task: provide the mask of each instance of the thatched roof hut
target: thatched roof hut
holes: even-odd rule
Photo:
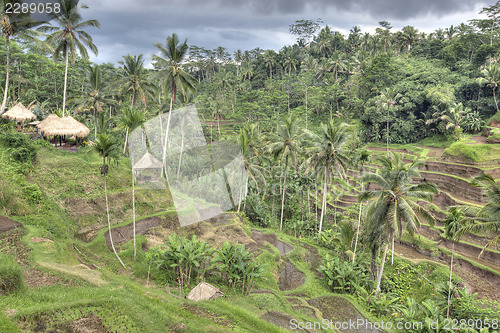
[[[51,119],[48,119],[50,116],[43,121],[37,126],[45,136],[75,136],[78,138],[83,138],[87,136],[90,132],[87,126],[79,122],[70,116],[65,116],[61,118],[56,116]],[[43,122],[47,120],[46,124]]]
[[[208,300],[212,300],[220,297],[224,295],[221,291],[212,285],[205,282],[200,282],[196,287],[191,290],[186,299],[195,300],[193,301]]]
[[[41,130],[43,133],[43,129],[49,124],[55,120],[57,120],[56,121],[60,119],[60,117],[53,113],[52,113],[43,120],[36,125],[37,128]]]
[[[2,115],[2,119],[3,118],[14,120],[17,122],[21,122],[29,120],[32,120],[37,118],[35,114],[34,114],[27,108],[21,103],[18,103]]]
[[[137,171],[142,170],[153,170],[162,169],[164,164],[160,161],[154,156],[148,152],[146,152],[143,156],[138,162],[134,164],[133,169]]]

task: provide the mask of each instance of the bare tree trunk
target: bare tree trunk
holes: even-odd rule
[[[69,49],[67,46],[66,50],[65,61],[65,74],[64,79],[63,98],[63,104],[62,115],[64,118],[65,114],[66,100],[67,80],[68,72],[69,52]]]
[[[450,314],[451,298],[451,291],[452,279],[453,265],[454,253],[455,249],[455,245],[454,241],[452,241],[453,243],[452,253],[451,257],[450,266],[449,285],[448,295],[447,308],[447,317],[448,319]]]
[[[496,88],[493,88],[493,94],[496,107],[497,111],[497,113],[500,112],[497,101],[496,97],[496,93],[495,92]]]
[[[112,234],[110,221],[109,210],[108,200],[107,191],[107,183],[106,181],[107,175],[104,175],[105,198],[106,204],[106,206],[107,217],[109,236],[111,245],[114,253],[123,267],[126,268],[124,264],[119,256],[116,251],[112,238]]]
[[[322,207],[320,221],[318,233],[319,236],[321,234],[324,217],[326,208],[327,187],[328,179],[328,163],[325,169],[324,186],[324,188],[322,202]]]
[[[282,230],[283,221],[284,209],[284,201],[285,201],[286,185],[287,167],[288,157],[285,164],[284,177],[283,188],[282,199],[281,214],[280,229],[280,233]]]
[[[134,253],[134,261],[136,258],[136,221],[135,202],[135,185],[134,172],[132,168],[132,191],[133,219],[133,233]],[[133,166],[133,162],[132,160],[132,164]]]
[[[376,296],[380,291],[381,280],[382,278],[385,264],[386,256],[388,249],[389,244],[386,244],[384,250],[380,271],[377,278],[377,283],[375,292]]]
[[[130,127],[127,127],[126,132],[126,136],[124,144],[123,154],[127,153],[126,152],[126,148],[128,140],[129,128]],[[97,137],[97,134],[96,135]]]
[[[356,257],[356,253],[358,242],[360,227],[361,216],[362,210],[362,201],[360,204],[358,218],[358,222],[356,234],[355,246],[354,247],[353,258],[352,262],[354,262]],[[363,193],[363,182],[361,185],[361,190]]]
[[[386,130],[386,144],[387,156],[389,156],[389,150],[388,146],[389,142],[389,106],[387,109]]]
[[[170,104],[170,109],[167,122],[166,129],[165,139],[164,143],[163,160],[163,166],[162,173],[164,170],[165,175],[168,181],[168,175],[166,171],[166,153],[167,149],[168,137],[170,123],[172,111],[173,106],[174,94],[172,93]]]
[[[7,35],[6,38],[6,77],[4,95],[2,105],[0,111],[0,115],[4,113],[5,112],[8,93],[9,82],[10,70],[10,36]]]
[[[391,265],[395,264],[394,263],[394,245],[395,241],[394,238],[394,234],[392,237],[392,244],[391,259]]]
[[[177,172],[177,177],[179,177],[181,164],[182,160],[184,145],[184,136],[185,138],[184,128],[182,128],[181,131],[181,142],[180,153]]]

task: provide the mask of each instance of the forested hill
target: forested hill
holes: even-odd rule
[[[317,21],[302,20],[290,25],[290,32],[298,36],[296,45],[285,46],[278,52],[256,48],[252,50],[238,50],[231,55],[222,45],[213,50],[189,44],[189,52],[183,60],[183,68],[197,80],[196,93],[187,93],[175,101],[179,105],[196,102],[207,125],[212,125],[212,135],[220,135],[226,128],[239,127],[242,123],[258,121],[262,129],[271,129],[273,121],[289,112],[300,115],[304,126],[316,126],[319,122],[332,118],[360,121],[362,136],[367,141],[385,140],[386,122],[390,123],[389,143],[404,143],[413,142],[433,134],[451,132],[447,121],[440,121],[445,115],[452,122],[461,123],[460,130],[477,133],[485,123],[498,110],[494,96],[500,74],[497,62],[500,39],[499,22],[494,19],[498,13],[492,11],[488,19],[468,21],[457,26],[444,27],[431,33],[423,33],[411,25],[396,31],[387,21],[381,21],[375,33],[363,32],[355,25],[346,36],[328,26],[321,27]],[[80,58],[69,66],[68,108],[75,117],[84,122],[92,129],[94,125],[94,108],[102,113],[101,118],[108,114],[119,114],[124,107],[131,105],[146,109],[152,114],[169,109],[171,91],[155,73],[162,68],[160,48],[160,57],[153,57],[152,69],[146,69],[148,55],[124,55],[121,64],[102,64],[90,71],[88,66],[97,66]],[[64,77],[64,61],[54,62],[49,51],[34,44],[21,42],[11,44],[11,80],[8,105],[20,101],[27,104],[36,99],[39,103],[34,111],[41,117],[61,108]],[[0,61],[5,64],[5,40],[1,39]],[[5,67],[1,66],[0,73],[4,82]],[[96,92],[102,97],[96,108]],[[118,122],[111,116],[111,128]],[[136,87],[130,85],[134,77]]]

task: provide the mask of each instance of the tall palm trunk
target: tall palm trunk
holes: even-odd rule
[[[389,150],[388,146],[389,142],[389,107],[388,105],[387,111],[386,128],[386,146],[387,156],[389,156]]]
[[[128,141],[129,128],[127,125],[126,132],[126,136],[124,144],[123,154],[127,153],[126,152],[126,148]]]
[[[170,123],[172,111],[175,100],[176,95],[175,93],[176,89],[175,82],[173,82],[172,85],[172,91],[171,96],[169,113],[167,121],[165,139],[164,143],[163,160],[163,168],[165,175],[168,181],[168,175],[166,171],[166,155],[168,140],[168,138]]]
[[[66,101],[67,85],[68,68],[69,58],[69,47],[66,47],[65,64],[65,74],[64,79],[63,98],[63,104],[62,115],[64,118],[65,114]]]
[[[495,94],[496,87],[495,87],[491,90],[493,90],[493,95],[497,111],[497,113],[500,112],[496,97],[496,92]]]
[[[116,251],[112,238],[111,226],[110,222],[109,209],[108,199],[107,192],[107,185],[106,178],[107,180],[107,176],[105,173],[104,178],[105,197],[106,207],[107,216],[108,228],[109,236],[111,245],[114,253],[123,267],[126,268],[124,264],[119,256]]]
[[[448,296],[447,305],[447,317],[448,319],[450,314],[451,298],[452,275],[453,269],[453,263],[455,247],[455,243],[456,242],[452,241],[453,245],[451,258],[450,265],[449,284]]]
[[[280,233],[282,230],[284,210],[284,205],[286,189],[287,170],[288,161],[288,157],[286,157],[284,174],[284,178],[282,196],[281,214],[280,229]]]
[[[9,80],[10,72],[10,36],[6,34],[6,77],[4,95],[2,104],[0,112],[0,115],[4,113],[5,112],[8,93]]]
[[[355,244],[354,249],[352,262],[354,262],[356,257],[356,253],[358,242],[360,227],[361,218],[362,208],[362,201],[360,204],[358,216],[358,222],[356,234]],[[364,191],[363,186],[363,182],[361,185],[361,192],[363,192]]]
[[[322,201],[322,205],[320,221],[318,233],[319,236],[321,234],[324,217],[326,209],[327,188],[328,178],[328,170],[329,172],[328,161],[325,169],[324,184],[324,188]]]
[[[94,120],[95,134],[95,138],[97,138],[97,109],[95,109],[94,112]]]
[[[391,258],[391,265],[395,264],[394,263],[394,247],[395,243],[394,234],[392,237],[392,243]]]
[[[177,177],[179,177],[182,160],[183,155],[184,143],[185,134],[184,131],[184,126],[182,126],[181,129],[181,142],[180,153],[178,165],[177,172]]]
[[[387,243],[384,248],[384,252],[383,254],[382,261],[379,273],[378,272],[375,294],[378,294],[380,291],[381,279],[382,279],[385,263],[387,253],[389,245],[388,243]]]
[[[132,169],[132,191],[133,217],[133,232],[134,252],[134,261],[136,258],[136,221],[135,202],[135,181],[133,171]]]

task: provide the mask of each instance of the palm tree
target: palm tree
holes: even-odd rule
[[[453,130],[456,140],[459,140],[462,132],[462,128],[466,120],[466,116],[470,113],[470,108],[464,108],[462,103],[455,103],[451,106],[442,111],[440,116],[436,118],[439,113],[437,112],[433,114],[433,118],[426,121],[426,125],[438,121],[442,121],[446,123],[445,130]]]
[[[284,212],[284,203],[286,191],[286,182],[289,159],[291,156],[294,166],[296,167],[298,163],[298,158],[301,149],[300,144],[303,137],[303,133],[298,123],[298,118],[292,115],[288,115],[283,119],[283,123],[278,128],[277,133],[273,133],[272,142],[268,145],[267,150],[274,158],[276,160],[280,157],[280,164],[285,161],[283,177],[282,200],[281,214],[280,227],[280,231],[282,231]]]
[[[339,71],[345,71],[348,67],[348,62],[343,53],[336,51],[329,60],[329,67],[333,69],[335,76],[335,80],[337,80],[337,75]]]
[[[53,32],[47,37],[46,42],[55,46],[53,55],[55,62],[59,59],[62,53],[65,59],[65,70],[63,96],[63,108],[62,113],[65,114],[67,85],[68,65],[70,58],[73,65],[76,58],[77,51],[83,59],[89,59],[86,46],[97,56],[98,50],[90,35],[82,29],[90,27],[95,27],[100,28],[100,23],[96,20],[91,20],[83,21],[78,5],[79,0],[59,0],[61,12],[57,14],[51,14],[57,23],[59,27],[55,27],[46,25],[39,28],[42,32]],[[89,8],[82,4],[81,8]]]
[[[494,231],[500,231],[500,186],[490,174],[482,174],[477,176],[472,180],[471,184],[480,187],[486,194],[489,200],[487,204],[480,209],[469,207],[463,208],[465,213],[474,215],[476,218],[473,220],[477,223],[472,223],[462,227],[458,233],[460,236],[467,232]],[[500,242],[500,234],[490,240],[483,248],[479,256],[483,254],[487,247],[492,244]]]
[[[407,47],[408,52],[410,52],[412,45],[414,45],[418,40],[418,30],[416,29],[412,26],[406,26],[402,28],[402,32],[400,36],[401,38],[402,45]]]
[[[252,180],[255,188],[259,189],[259,182],[266,186],[266,183],[264,175],[267,171],[259,162],[259,155],[257,146],[261,136],[256,124],[248,124],[241,128],[240,132],[236,138],[236,141],[242,153],[244,165],[247,177],[244,187],[245,193],[240,193],[240,203],[239,201],[237,212],[240,212],[241,197],[246,197],[248,190],[248,179]]]
[[[330,178],[333,179],[335,175],[343,179],[345,175],[346,166],[349,161],[347,155],[347,145],[349,142],[350,136],[348,132],[348,126],[345,122],[337,126],[332,120],[326,125],[322,123],[320,135],[309,131],[306,131],[311,147],[306,148],[305,154],[308,156],[304,163],[307,172],[311,169],[322,176],[324,183],[321,214],[318,234],[321,234],[324,216],[326,209],[326,200],[328,192],[328,183]]]
[[[146,121],[146,112],[137,110],[132,108],[123,108],[121,111],[122,113],[119,119],[119,126],[126,130],[126,135],[124,145],[123,154],[125,154],[128,141],[129,134],[134,131],[134,129],[138,127],[143,125]]]
[[[500,83],[500,69],[497,63],[492,63],[487,67],[483,69],[481,73],[482,77],[477,78],[478,83],[482,84],[486,84],[488,87],[492,88],[493,94],[494,99],[497,111],[498,112],[500,112],[496,97],[496,90],[498,86]]]
[[[458,240],[461,236],[459,232],[461,228],[465,226],[470,220],[463,212],[460,207],[450,207],[446,215],[446,219],[444,220],[445,228],[445,237],[452,240],[452,251],[450,263],[449,285],[448,294],[447,318],[449,318],[450,307],[451,303],[451,298],[452,294],[451,291],[452,281],[453,263],[455,248],[455,244],[454,240]]]
[[[167,87],[169,87],[171,91],[171,96],[169,114],[167,124],[164,146],[163,163],[166,165],[165,161],[166,157],[166,152],[170,122],[173,106],[175,102],[178,91],[184,96],[187,96],[187,91],[194,92],[196,87],[196,79],[181,68],[182,62],[186,59],[188,51],[187,38],[181,45],[177,35],[175,33],[166,38],[166,47],[160,43],[155,43],[154,46],[160,51],[160,55],[153,55],[154,65],[161,70],[159,70],[157,76],[163,79]]]
[[[266,50],[264,54],[264,62],[266,66],[269,70],[269,75],[272,80],[273,74],[273,67],[275,66],[276,62],[276,58],[277,54],[272,50]]]
[[[144,59],[142,54],[133,56],[129,54],[123,56],[123,60],[117,62],[123,66],[121,69],[124,75],[118,82],[119,87],[118,94],[122,96],[127,93],[132,93],[131,104],[131,108],[134,108],[138,98],[147,106],[147,98],[152,96],[153,92],[154,86],[150,81],[147,75],[146,69],[144,67]]]
[[[379,103],[382,108],[386,107],[387,109],[386,124],[386,144],[387,156],[389,156],[389,150],[388,146],[389,142],[389,115],[391,108],[394,108],[397,103],[397,100],[402,97],[402,95],[398,93],[397,93],[391,88],[387,88],[380,94],[379,99]]]
[[[389,156],[382,156],[377,159],[382,165],[382,169],[375,173],[368,173],[361,178],[362,183],[375,183],[379,189],[375,190],[367,190],[361,193],[358,198],[359,202],[370,201],[367,213],[367,227],[372,253],[372,261],[371,268],[373,277],[377,277],[376,293],[380,292],[380,286],[389,242],[395,235],[400,239],[404,228],[413,234],[420,225],[419,217],[424,219],[433,225],[434,219],[422,205],[422,201],[432,201],[432,195],[438,193],[436,186],[425,182],[416,185],[411,184],[413,177],[420,177],[418,168],[425,163],[418,160],[404,166],[401,156],[391,152]],[[381,267],[378,273],[376,264],[378,248],[385,243]]]
[[[113,242],[111,228],[109,212],[109,208],[107,192],[107,176],[109,168],[107,164],[111,159],[117,161],[119,154],[118,146],[115,141],[108,134],[100,133],[96,139],[96,142],[94,148],[103,159],[103,163],[101,167],[100,166],[101,173],[104,177],[104,184],[107,216],[108,228],[109,236],[111,245],[114,253],[123,267],[126,267],[117,253]]]
[[[102,78],[102,73],[101,68],[98,64],[93,66],[89,66],[88,71],[88,75],[82,92],[80,97],[73,100],[78,104],[80,104],[79,108],[82,108],[94,114],[95,137],[97,137],[97,112],[104,112],[103,106],[108,105],[117,105],[116,101],[112,99],[108,89]]]
[[[0,115],[5,112],[9,86],[10,64],[10,38],[17,36],[25,40],[32,40],[37,41],[36,37],[40,35],[38,31],[29,30],[43,23],[34,21],[31,19],[29,13],[17,13],[13,11],[6,13],[6,5],[9,4],[13,5],[22,3],[22,1],[16,0],[4,0],[0,2],[0,11],[1,27],[2,33],[5,38],[6,48],[6,72],[4,94],[2,104],[0,111]]]

